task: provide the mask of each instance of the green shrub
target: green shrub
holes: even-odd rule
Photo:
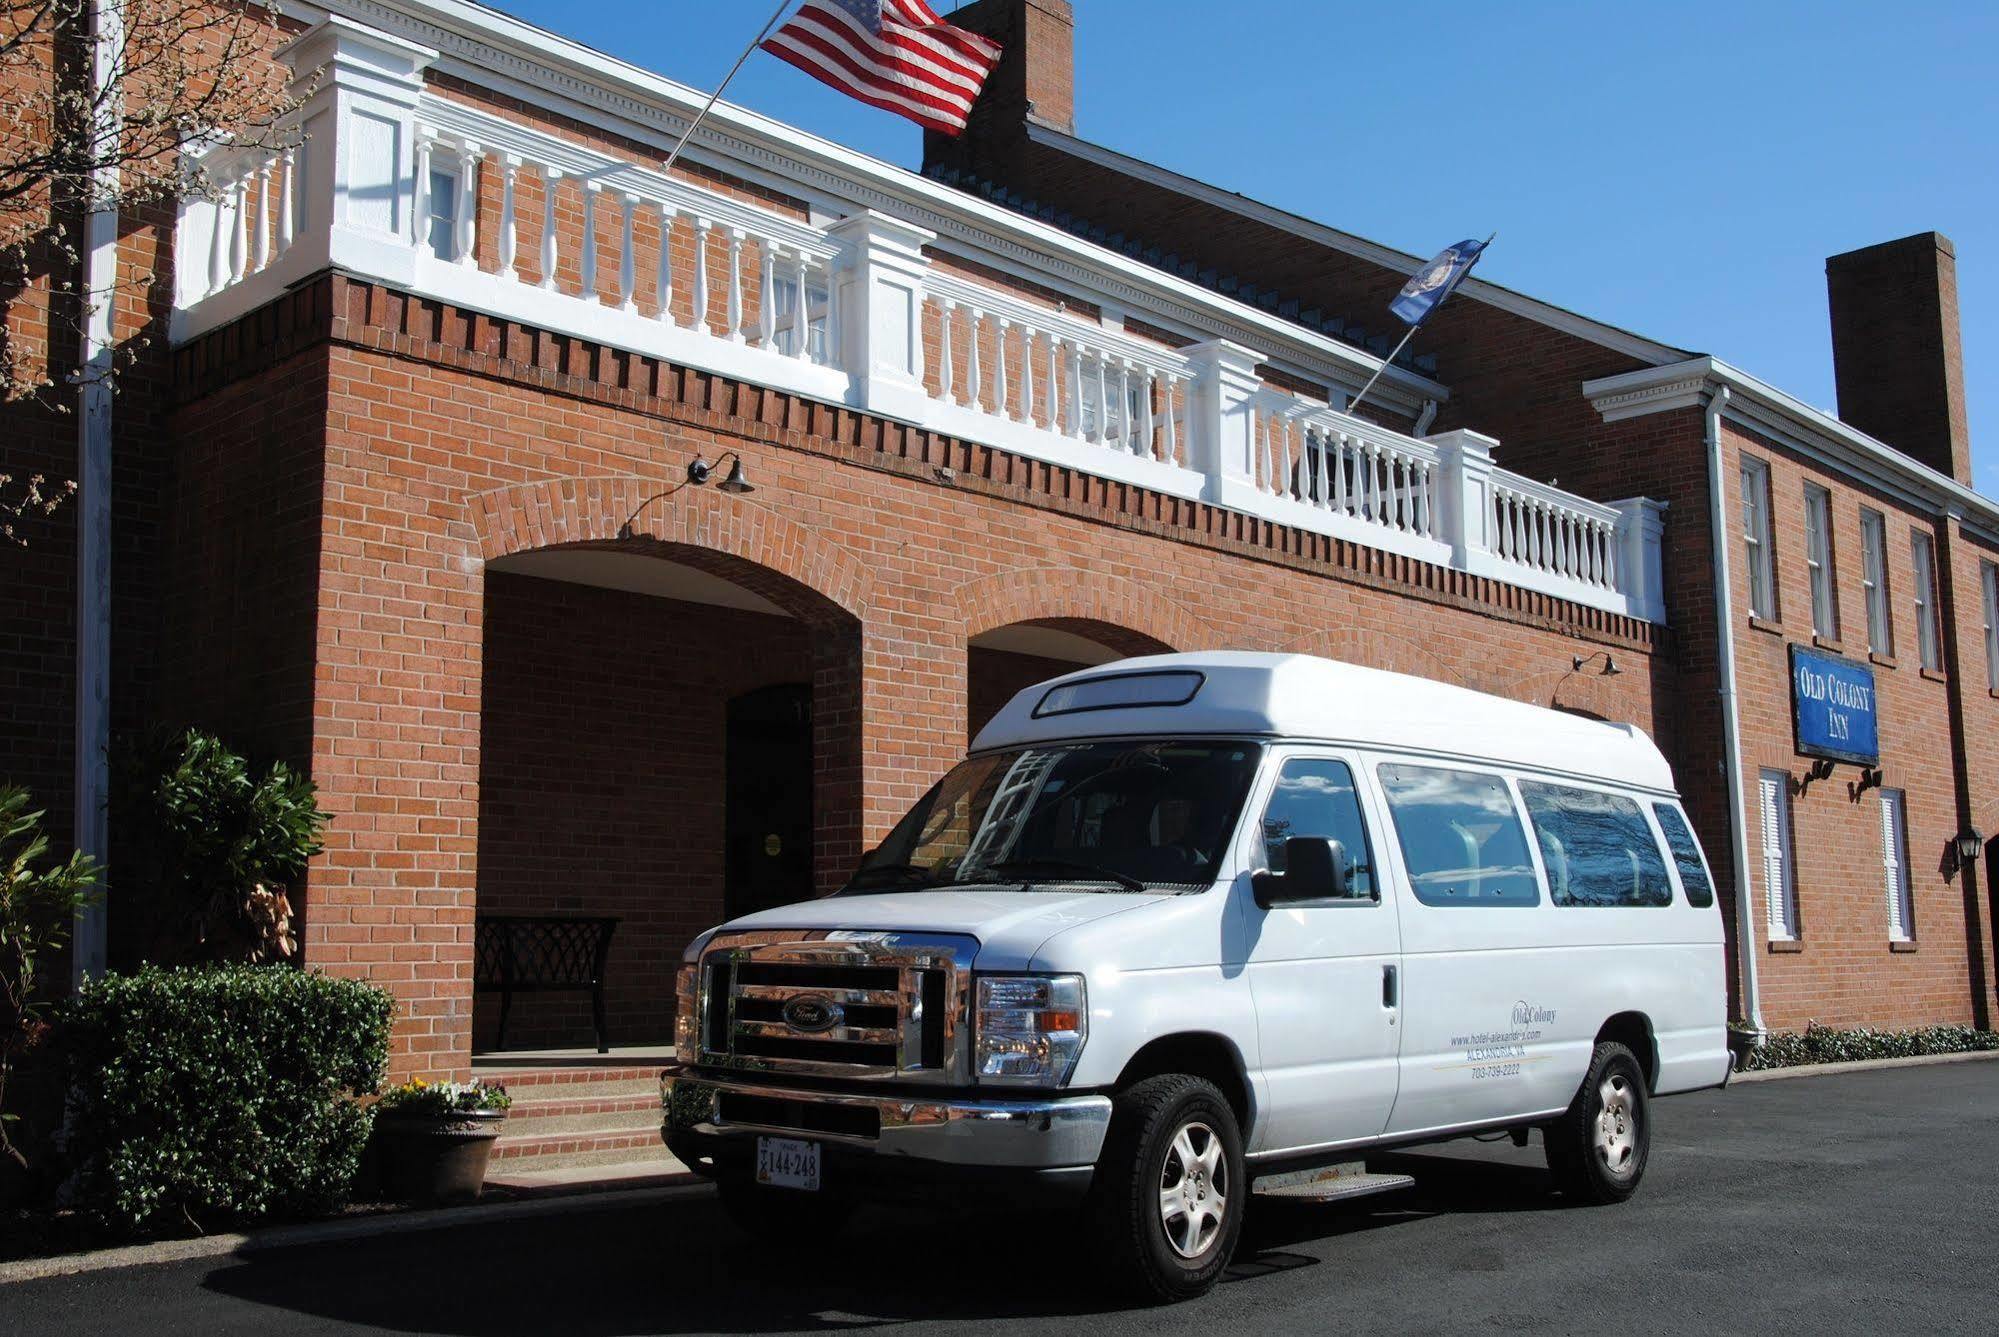
[[[280,967],[149,968],[88,983],[65,1007],[62,1020],[72,1069],[66,1140],[76,1205],[117,1231],[205,1230],[264,1217],[320,1214],[345,1203],[370,1129],[370,1116],[353,1097],[375,1092],[385,1073],[394,1000],[378,986]]]
[[[1905,1031],[1877,1031],[1866,1028],[1840,1029],[1811,1023],[1804,1033],[1776,1032],[1766,1036],[1762,1045],[1748,1049],[1741,1068],[1748,1071],[1828,1063],[1999,1050],[1999,1033],[1955,1025],[1935,1026]]]

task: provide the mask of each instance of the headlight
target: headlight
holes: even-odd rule
[[[977,979],[974,1043],[974,1071],[978,1081],[1055,1087],[1069,1080],[1087,1037],[1087,1010],[1084,980],[1079,974],[1048,976],[982,976]]]
[[[685,964],[680,967],[677,974],[677,1005],[675,1035],[676,1054],[679,1064],[693,1067],[698,1061],[698,985],[700,968],[698,964]]]

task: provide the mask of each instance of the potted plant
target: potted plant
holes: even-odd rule
[[[384,1092],[375,1104],[375,1126],[387,1188],[397,1199],[426,1203],[470,1202],[479,1198],[493,1147],[512,1102],[503,1085],[483,1083],[434,1083],[418,1078]]]

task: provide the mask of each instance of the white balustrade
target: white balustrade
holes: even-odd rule
[[[181,341],[235,319],[328,268],[518,322],[872,412],[1044,461],[1643,617],[1661,619],[1659,506],[1641,499],[1599,505],[1494,467],[1492,440],[1461,431],[1418,439],[1267,383],[1267,354],[1233,343],[1221,317],[1205,341],[1172,347],[1093,313],[1107,295],[1078,290],[1072,310],[934,263],[935,235],[888,215],[857,209],[827,226],[662,173],[426,90],[421,52],[385,43],[366,77],[327,56],[343,29],[299,48],[330,73],[306,97],[314,135],[288,150],[214,148],[200,159],[209,188],[181,208],[174,337]]]

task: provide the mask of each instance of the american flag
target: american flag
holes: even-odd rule
[[[763,44],[765,49],[844,93],[948,135],[960,134],[985,81],[1000,57],[1000,47],[986,38],[943,22],[922,0],[808,0],[801,10]]]

